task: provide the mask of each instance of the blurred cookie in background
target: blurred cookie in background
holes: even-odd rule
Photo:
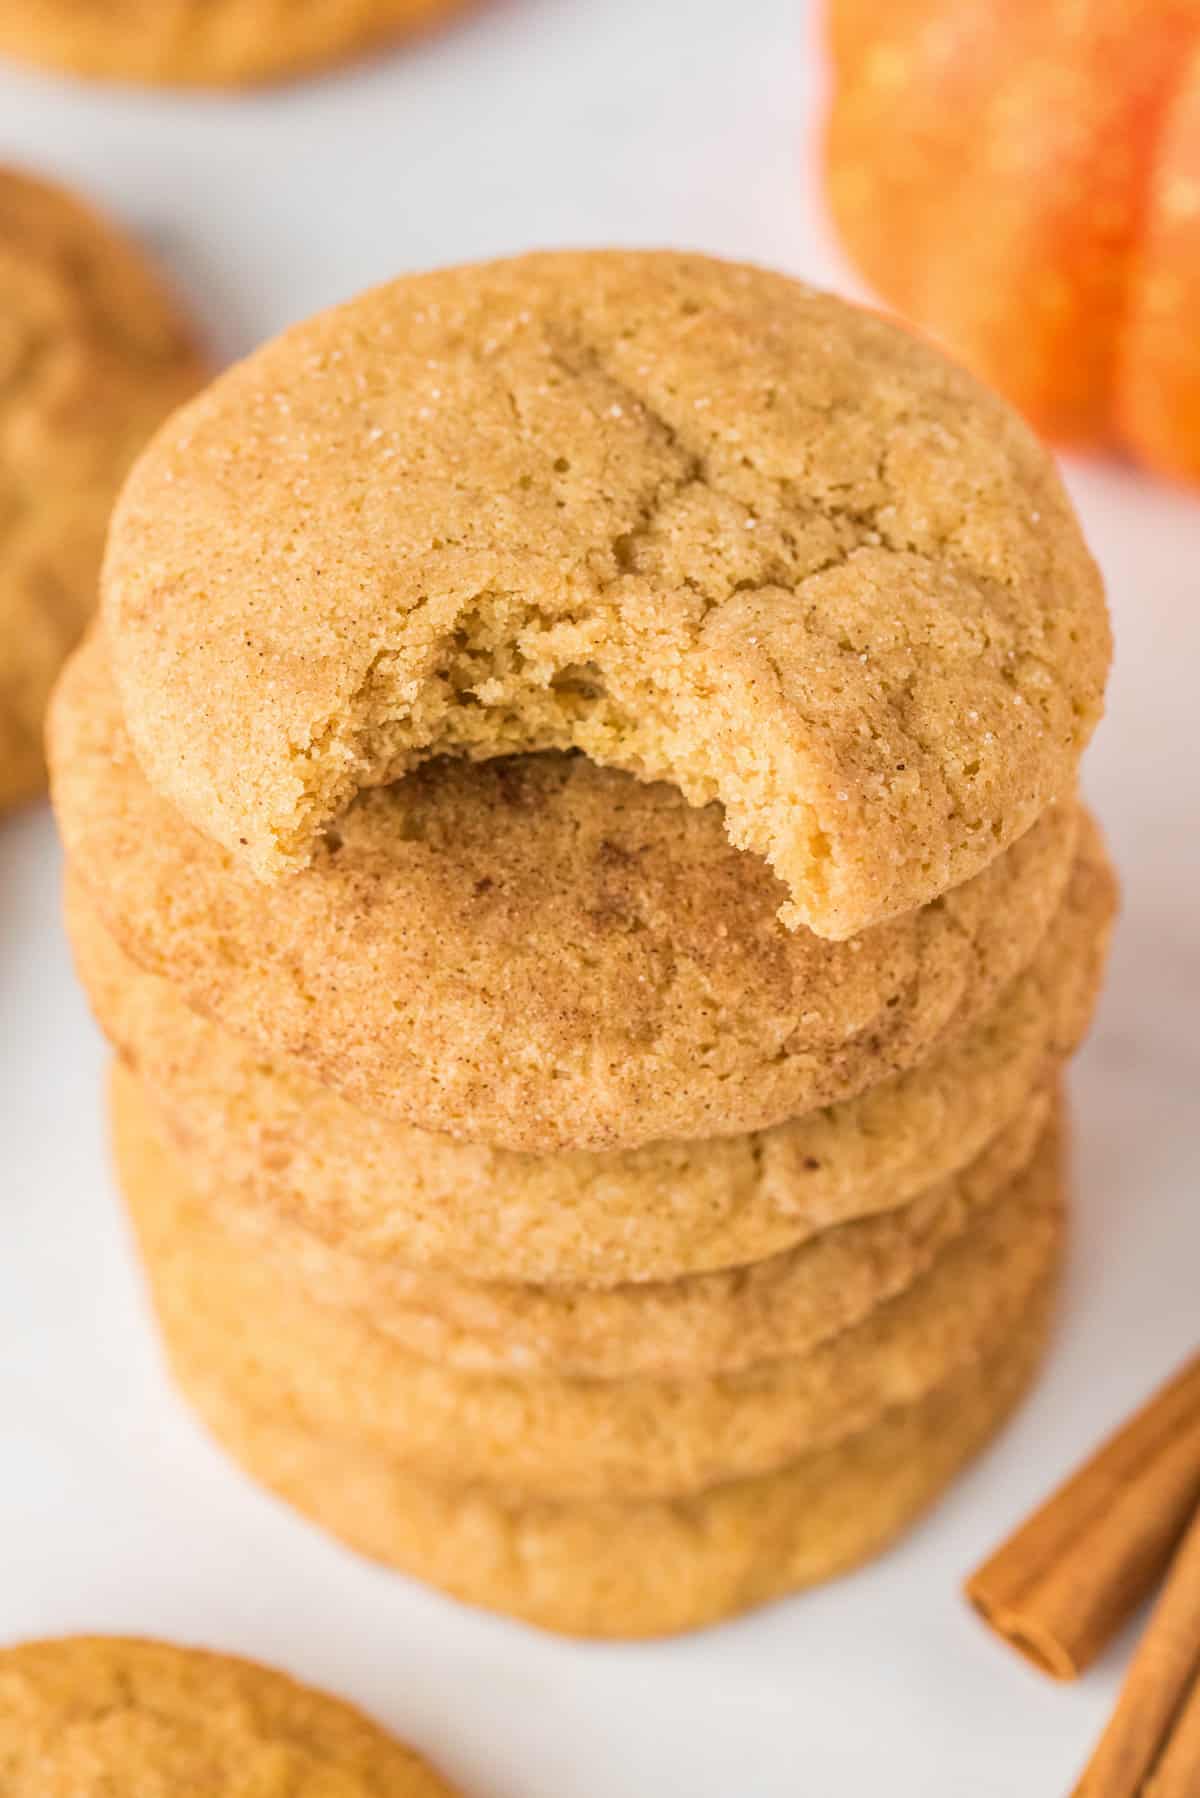
[[[16,170],[0,167],[0,811],[37,795],[45,784],[41,726],[49,689],[94,609],[99,567],[111,504],[133,460],[165,415],[200,385],[206,373],[198,344],[173,299],[134,247],[115,227],[63,189]]]
[[[0,0],[0,56],[89,78],[169,86],[234,86],[283,79],[347,60],[428,25],[454,10],[461,0],[305,0],[305,4],[279,7],[270,0],[134,0],[115,10],[109,0]]]

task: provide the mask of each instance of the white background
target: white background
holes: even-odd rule
[[[1010,1659],[964,1611],[959,1576],[1088,1446],[1196,1344],[1200,1303],[1200,1059],[1194,1010],[1200,996],[1199,503],[1110,465],[1067,471],[1110,587],[1120,649],[1108,720],[1089,759],[1087,784],[1120,860],[1127,898],[1107,1000],[1076,1077],[1078,1221],[1067,1303],[1049,1375],[1012,1430],[904,1547],[861,1576],[716,1631],[652,1648],[573,1646],[467,1610],[349,1556],[244,1482],[200,1435],[167,1390],[110,1192],[99,1103],[102,1050],[72,978],[57,916],[58,848],[44,809],[0,826],[0,1640],[67,1630],[144,1631],[250,1653],[352,1697],[438,1757],[475,1798],[855,1798],[1032,1798],[1064,1792],[1112,1701],[1127,1642],[1077,1688],[1055,1688]],[[849,283],[820,219],[812,140],[822,73],[800,0],[494,0],[440,36],[350,74],[250,99],[172,98],[105,91],[0,71],[0,155],[74,179],[158,245],[223,357],[236,354],[290,320],[399,270],[549,243],[683,244],[761,259],[838,286]]]

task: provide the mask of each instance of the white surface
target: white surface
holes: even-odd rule
[[[103,1055],[70,971],[57,917],[58,851],[49,815],[33,813],[0,828],[0,1640],[71,1629],[147,1631],[257,1655],[354,1698],[438,1756],[476,1798],[852,1798],[886,1789],[892,1798],[1033,1798],[1065,1789],[1114,1695],[1119,1655],[1075,1689],[1055,1689],[1007,1658],[968,1616],[956,1594],[960,1574],[1118,1417],[1195,1344],[1200,1283],[1200,1160],[1195,1122],[1200,1066],[1194,1008],[1200,989],[1200,792],[1195,665],[1200,652],[1200,504],[1112,468],[1086,467],[1070,477],[1110,584],[1120,643],[1109,719],[1089,760],[1088,783],[1123,868],[1127,906],[1100,1026],[1077,1071],[1079,1225],[1059,1347],[1039,1393],[1001,1443],[903,1549],[859,1577],[731,1626],[662,1647],[572,1646],[468,1611],[343,1553],[235,1475],[168,1394],[110,1193],[98,1106]],[[823,235],[805,161],[817,76],[792,0],[497,0],[443,36],[351,75],[256,99],[187,100],[98,91],[0,72],[0,153],[78,180],[158,241],[222,352],[233,354],[291,319],[400,269],[545,243],[682,243],[749,255],[834,283],[845,276]]]

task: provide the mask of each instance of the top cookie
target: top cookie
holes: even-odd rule
[[[251,1662],[147,1640],[106,1637],[74,1637],[25,1643],[0,1652],[0,1787],[8,1798],[181,1798],[184,1793],[220,1793],[225,1798],[373,1798],[451,1798],[451,1789],[424,1762],[351,1707]]]
[[[646,779],[669,779],[697,806],[720,798],[734,844],[765,856],[786,886],[784,921],[836,939],[922,904],[977,872],[1071,786],[1076,759],[1099,714],[1110,640],[1100,583],[1054,469],[1025,426],[959,369],[885,320],[768,272],[670,252],[545,254],[400,280],[294,329],[219,380],[161,436],[125,488],[104,574],[106,615],[129,731],[152,784],[264,878],[301,866],[359,789],[391,781],[427,756],[573,747]]]
[[[0,54],[85,76],[169,85],[238,85],[277,79],[344,60],[421,26],[453,8],[459,0],[306,0],[300,5],[261,0],[138,0],[115,7],[105,0],[0,0]]]
[[[0,167],[0,808],[29,797],[43,786],[42,718],[52,680],[94,607],[104,536],[112,503],[134,457],[169,410],[196,390],[203,373],[197,351],[172,302],[132,247],[110,225],[61,189]]]

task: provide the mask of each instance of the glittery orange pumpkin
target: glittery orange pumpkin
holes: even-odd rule
[[[943,341],[1050,435],[1070,443],[1119,443],[1162,471],[1200,482],[1200,0],[830,0],[833,96],[825,146],[832,211],[845,243],[865,275],[891,305]]]

